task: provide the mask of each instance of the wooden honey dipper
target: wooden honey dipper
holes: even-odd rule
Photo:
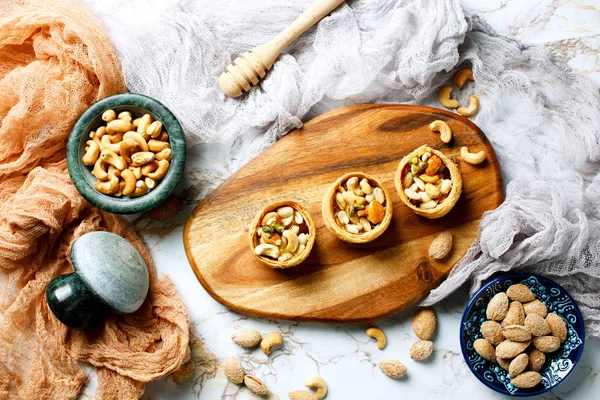
[[[218,82],[222,91],[229,97],[238,97],[248,91],[264,77],[282,51],[303,33],[346,0],[317,0],[309,7],[300,16],[273,39],[243,54],[235,59],[220,76]]]

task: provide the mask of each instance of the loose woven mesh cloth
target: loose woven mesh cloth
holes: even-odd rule
[[[285,51],[260,86],[241,99],[227,99],[215,83],[221,71],[239,54],[271,38],[311,4],[311,0],[288,1],[268,0],[257,2],[242,0],[207,1],[87,0],[107,29],[117,48],[129,89],[156,97],[172,109],[183,124],[191,141],[201,142],[235,142],[232,158],[239,160],[238,167],[293,128],[301,126],[301,121],[341,105],[375,102],[402,102],[439,106],[436,95],[440,85],[449,81],[452,72],[463,66],[472,66],[476,81],[458,94],[462,104],[472,92],[481,99],[481,111],[472,119],[488,135],[499,158],[506,187],[506,200],[500,208],[485,215],[481,224],[481,236],[449,278],[424,301],[428,304],[440,301],[466,281],[473,291],[494,272],[525,269],[554,278],[572,293],[585,315],[588,335],[600,337],[600,179],[599,172],[600,98],[597,85],[558,62],[544,49],[498,36],[478,17],[466,18],[456,0],[349,0]]]
[[[78,397],[87,376],[78,364],[78,360],[96,366],[98,377],[97,399],[132,399],[141,397],[146,382],[163,377],[178,369],[189,357],[189,322],[186,308],[169,278],[158,278],[147,250],[132,228],[118,217],[94,208],[79,195],[69,178],[64,157],[69,131],[80,114],[97,99],[125,90],[117,55],[101,24],[85,4],[78,0],[2,0],[0,4],[0,150],[0,399],[72,399]],[[73,271],[69,255],[71,243],[83,234],[98,230],[112,231],[130,241],[142,254],[149,268],[150,288],[147,300],[136,313],[120,316],[110,315],[102,326],[82,333],[68,329],[52,315],[45,299],[46,284],[56,276]]]

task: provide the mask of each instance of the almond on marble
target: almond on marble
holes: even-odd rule
[[[542,317],[540,315],[531,313],[525,319],[525,327],[530,331],[532,336],[543,336],[548,335],[552,332],[550,327],[547,321]]]
[[[485,339],[486,338],[493,346],[497,345],[505,339],[501,332],[502,328],[500,324],[496,321],[486,321],[481,324],[480,330]]]
[[[511,379],[522,373],[527,368],[529,360],[528,355],[523,353],[519,355],[512,360],[509,365],[508,372],[509,370],[509,376]]]
[[[549,326],[551,330],[553,336],[558,337],[561,343],[565,342],[567,338],[567,329],[566,324],[562,317],[554,313],[549,313],[545,319]]]
[[[496,352],[495,354],[496,358],[500,358],[511,359],[515,357],[525,351],[525,349],[529,346],[530,342],[529,341],[525,342],[514,342],[509,340],[505,340],[496,347]]]
[[[224,373],[227,379],[231,382],[235,384],[242,384],[244,381],[244,372],[239,362],[236,358],[232,357],[225,362],[224,368]]]
[[[494,348],[488,339],[480,339],[475,340],[473,344],[475,351],[483,358],[487,360],[492,362],[496,362],[496,357]]]
[[[500,292],[493,297],[488,304],[486,312],[487,318],[492,320],[499,321],[503,320],[506,316],[508,311],[509,305],[508,297],[505,292]]]
[[[523,307],[521,303],[517,301],[514,301],[510,303],[508,311],[506,316],[501,323],[502,327],[509,325],[524,325],[525,313]]]
[[[407,368],[400,362],[396,360],[384,360],[377,363],[382,372],[387,376],[393,379],[399,379],[405,376],[407,372]]]
[[[506,292],[507,296],[512,300],[517,301],[522,303],[529,302],[535,300],[535,297],[533,293],[526,285],[522,284],[514,284],[509,287]]]
[[[560,341],[558,337],[552,336],[543,336],[539,337],[534,337],[532,342],[534,347],[542,352],[547,353],[551,353],[557,350],[560,346]]]
[[[522,373],[511,379],[511,383],[518,388],[531,388],[535,386],[541,382],[541,375],[537,372],[531,371],[527,371]]]
[[[420,361],[427,359],[431,355],[433,351],[433,342],[421,340],[414,343],[411,347],[409,351],[410,356],[413,360]]]
[[[259,396],[266,396],[268,392],[266,387],[264,383],[260,379],[250,375],[248,375],[244,377],[244,383],[249,390],[253,393]]]
[[[238,345],[243,348],[252,348],[256,347],[260,343],[262,339],[262,335],[258,331],[254,330],[242,330],[237,332],[232,335],[232,341]]]
[[[545,354],[537,349],[533,348],[529,353],[528,369],[536,372],[540,370],[544,364],[546,359]]]
[[[541,301],[536,299],[530,302],[526,303],[523,304],[525,315],[528,315],[532,313],[537,314],[544,318],[547,316],[547,311],[548,313],[547,307]]]
[[[421,340],[430,340],[434,333],[436,328],[436,315],[433,309],[428,307],[424,307],[419,309],[413,318],[412,322],[412,326],[415,333]]]
[[[502,335],[510,341],[517,342],[526,342],[531,340],[531,333],[526,327],[518,325],[508,325],[502,329]]]

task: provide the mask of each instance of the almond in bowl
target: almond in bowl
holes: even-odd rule
[[[338,238],[349,243],[367,243],[379,237],[388,227],[392,218],[393,207],[390,195],[384,187],[374,178],[361,172],[354,172],[345,175],[336,180],[328,189],[324,196],[322,203],[322,213],[325,226]]]
[[[269,267],[281,269],[295,266],[306,260],[314,245],[316,234],[316,229],[307,209],[295,201],[289,200],[284,200],[269,205],[262,209],[256,216],[252,222],[249,234],[251,250],[258,260]]]
[[[401,160],[394,179],[396,189],[403,203],[418,215],[432,219],[440,218],[447,214],[454,206],[462,193],[462,178],[457,166],[441,152],[424,145],[413,151]]]

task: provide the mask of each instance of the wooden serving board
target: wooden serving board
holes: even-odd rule
[[[503,200],[503,189],[498,162],[489,141],[477,126],[459,115],[435,108],[405,105],[365,105],[334,110],[307,122],[304,127],[287,135],[236,173],[203,200],[187,221],[184,233],[184,243],[188,259],[200,283],[216,300],[237,311],[272,318],[327,322],[368,322],[388,316],[417,303],[442,282],[478,236],[478,225],[483,213],[496,208]],[[380,180],[391,194],[394,205],[392,222],[384,234],[369,244],[355,245],[342,242],[326,230],[321,217],[321,201],[327,187],[341,175],[353,171],[362,171]],[[400,201],[393,183],[394,174],[402,157],[423,144],[436,148],[457,162],[463,178],[463,193],[452,211],[442,219],[430,220],[416,215]],[[265,205],[283,199],[295,199],[309,209],[317,229],[315,248],[302,265],[285,270],[274,270],[263,265],[252,254],[248,241],[248,229],[252,219]],[[446,230],[452,231],[454,243],[451,253],[442,261],[429,260],[428,248],[435,235]],[[446,120],[455,135],[453,141],[446,145],[428,127],[436,119]],[[488,159],[476,167],[466,163],[459,156],[460,146],[468,146],[471,151],[486,150]]]

